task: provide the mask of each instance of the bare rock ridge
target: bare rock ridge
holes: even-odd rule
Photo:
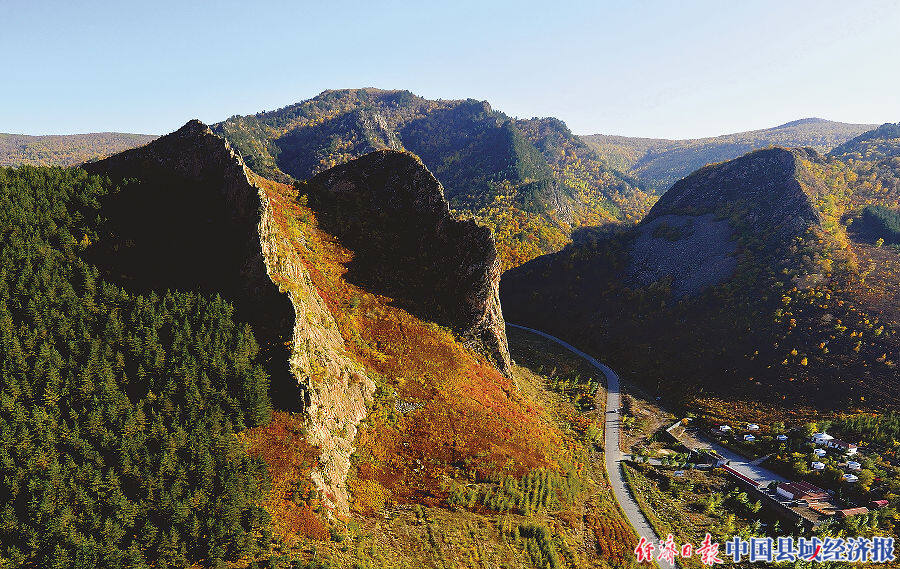
[[[109,219],[110,233],[88,252],[107,275],[128,288],[142,290],[170,288],[220,294],[232,302],[239,317],[253,325],[272,380],[272,398],[277,407],[302,409],[306,412],[308,440],[321,449],[320,465],[312,474],[328,505],[340,516],[349,512],[346,482],[358,423],[365,417],[375,384],[348,354],[333,317],[314,286],[298,254],[280,238],[267,191],[251,182],[248,170],[224,140],[199,121],[190,121],[184,127],[150,144],[84,167],[88,170],[123,182],[123,190],[109,197],[102,210]]]
[[[405,152],[382,149],[316,175],[303,188],[324,229],[340,238],[356,255],[349,267],[348,278],[367,289],[391,297],[398,305],[421,317],[451,328],[491,358],[505,372],[509,370],[510,359],[499,297],[501,262],[490,230],[471,221],[458,221],[451,216],[442,186],[418,158]]]
[[[98,162],[84,165],[85,170],[123,182],[122,190],[107,197],[103,205],[108,233],[87,253],[108,277],[131,289],[143,291],[172,289],[197,290],[220,295],[233,303],[240,318],[254,325],[263,357],[273,362],[288,360],[284,342],[289,340],[293,313],[289,300],[277,290],[269,278],[261,252],[258,230],[260,203],[259,190],[249,182],[243,164],[222,139],[212,134],[206,125],[194,119],[180,129],[145,146],[123,152]],[[292,383],[286,365],[268,365],[276,388]],[[277,404],[289,407],[295,388],[279,394]]]

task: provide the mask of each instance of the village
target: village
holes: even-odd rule
[[[795,425],[715,422],[691,416],[678,418],[646,398],[631,396],[624,424],[632,428],[624,446],[631,459],[626,470],[637,501],[659,534],[672,533],[684,540],[699,539],[707,530],[715,535],[830,535],[837,531],[846,536],[890,533],[896,523],[895,471],[877,444],[874,448],[868,440],[861,446],[841,432],[836,436],[829,433],[830,423]]]
[[[765,460],[752,460],[727,449],[726,445],[736,447],[735,443],[751,444],[757,442],[758,425],[750,423],[744,425],[742,432],[737,432],[729,425],[720,425],[708,430],[709,438],[717,442],[706,447],[695,446],[697,453],[705,457],[710,467],[722,469],[740,486],[761,500],[764,507],[781,518],[797,526],[809,530],[815,529],[831,518],[843,519],[867,514],[871,511],[888,507],[888,501],[883,499],[872,500],[865,504],[857,503],[844,492],[821,488],[809,482],[801,480],[790,480],[759,465]],[[798,433],[791,435],[779,433],[774,436],[775,441],[786,445],[794,436],[795,442],[812,446],[811,454],[816,458],[809,461],[809,471],[820,472],[826,469],[825,459],[830,459],[843,471],[840,477],[841,484],[850,485],[859,483],[859,473],[862,467],[858,445],[834,437],[825,432],[818,432],[807,438]],[[693,437],[681,437],[688,442]]]

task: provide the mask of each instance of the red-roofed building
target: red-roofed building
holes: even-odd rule
[[[868,508],[864,507],[856,507],[858,508],[853,508],[841,510],[838,511],[838,515],[843,518],[847,518],[859,515],[867,514],[869,512]]]
[[[883,500],[875,500],[870,503],[871,507],[874,509],[881,509],[887,507],[890,503],[886,500],[881,499]]]
[[[826,491],[807,482],[799,481],[801,482],[779,483],[776,489],[778,494],[790,500],[799,500],[812,501],[825,499],[829,497]]]

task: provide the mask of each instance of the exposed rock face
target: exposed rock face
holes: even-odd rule
[[[648,286],[665,278],[671,278],[671,289],[673,297],[678,299],[699,293],[707,287],[720,284],[732,276],[737,265],[736,253],[737,244],[734,240],[733,231],[728,220],[716,220],[711,213],[699,216],[663,215],[639,226],[636,237],[630,247],[630,257],[627,269],[627,281],[629,285]]]
[[[806,172],[800,159],[821,160],[814,150],[773,148],[754,152],[725,163],[706,166],[674,184],[655,204],[642,223],[646,223],[665,214],[684,214],[693,215],[716,212],[721,205],[743,207],[747,222],[760,230],[787,237],[803,233],[809,226],[822,224],[822,216],[815,207],[813,199],[821,192],[820,183]]]
[[[325,503],[341,516],[349,515],[349,508],[346,478],[351,466],[350,459],[359,424],[365,417],[375,389],[375,383],[349,355],[334,317],[319,294],[297,252],[280,239],[270,200],[261,192],[262,208],[259,230],[262,251],[270,275],[282,291],[287,292],[293,304],[295,318],[291,343],[290,370],[299,383],[307,420],[307,436],[310,442],[321,448],[320,465],[311,475],[325,497]]]
[[[232,302],[240,318],[252,323],[273,381],[273,398],[282,409],[302,399],[308,420],[307,431],[310,442],[321,448],[320,467],[312,474],[328,504],[341,516],[349,512],[345,482],[357,429],[374,389],[374,383],[348,355],[333,317],[319,295],[296,252],[282,244],[267,193],[250,181],[246,167],[225,141],[199,121],[190,121],[183,128],[150,144],[86,166],[87,170],[119,180],[136,179],[104,204],[104,212],[110,219],[111,234],[90,252],[108,275],[129,288],[202,290],[220,294]]]
[[[324,229],[337,236],[356,253],[347,275],[349,279],[372,291],[391,297],[400,306],[419,316],[449,327],[487,353],[503,371],[509,371],[510,359],[499,297],[501,264],[490,230],[471,221],[460,221],[451,217],[442,186],[415,156],[403,152],[382,149],[319,174],[308,182],[305,189]]]

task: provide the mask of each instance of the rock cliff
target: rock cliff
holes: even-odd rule
[[[302,408],[307,416],[308,441],[321,448],[320,465],[312,474],[327,503],[340,515],[348,514],[348,498],[345,484],[358,423],[364,418],[375,384],[349,356],[329,310],[314,286],[298,255],[280,240],[269,193],[252,181],[253,177],[227,143],[196,119],[179,130],[152,143],[85,166],[88,170],[123,182],[123,189],[109,198],[102,209],[109,220],[110,233],[88,252],[111,278],[134,290],[175,288],[220,294],[232,302],[239,317],[253,325],[273,383],[272,397],[279,408]]]
[[[387,296],[415,315],[451,328],[471,344],[491,357],[504,372],[509,371],[510,359],[499,297],[501,263],[490,230],[471,221],[459,221],[452,217],[441,185],[418,158],[407,153],[382,149],[319,174],[303,186],[324,230],[336,236],[355,253],[347,277],[364,288]]]

